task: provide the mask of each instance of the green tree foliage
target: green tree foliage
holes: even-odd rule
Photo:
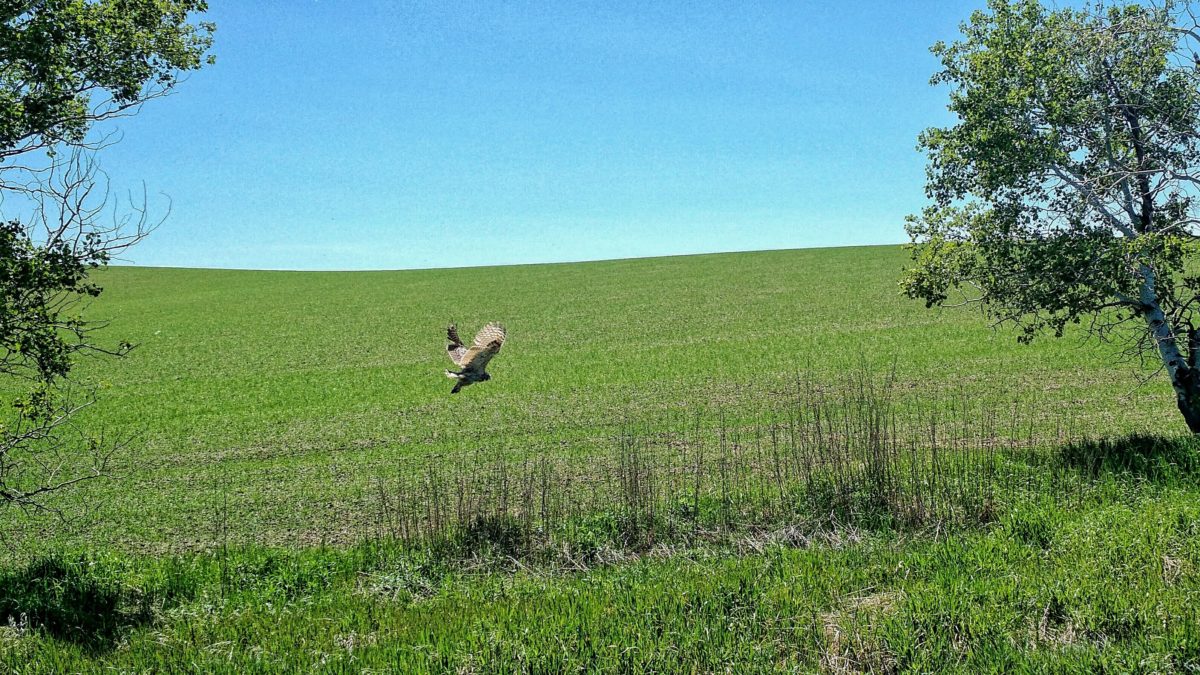
[[[189,14],[207,10],[204,0],[0,0],[0,156],[10,156],[38,147],[51,147],[60,142],[83,144],[93,123],[134,109],[147,99],[170,90],[177,82],[180,72],[196,69],[212,60],[206,53],[211,41],[211,23],[189,24]]]
[[[990,0],[987,11],[976,11],[961,28],[963,39],[931,48],[943,65],[931,82],[951,87],[949,108],[959,119],[952,127],[926,129],[918,144],[928,154],[927,209],[908,219],[913,265],[902,282],[905,293],[933,305],[976,302],[995,322],[1017,324],[1021,342],[1046,333],[1061,336],[1069,324],[1081,324],[1099,338],[1121,341],[1130,352],[1160,361],[1171,381],[1181,413],[1192,431],[1200,434],[1200,336],[1194,323],[1200,280],[1189,273],[1199,223],[1196,200],[1200,177],[1200,58],[1192,50],[1200,38],[1190,6],[1095,5],[1086,9],[1048,9],[1035,0]]]
[[[89,275],[149,232],[145,201],[130,204],[126,215],[111,222],[101,221],[113,208],[92,156],[107,143],[92,132],[98,122],[136,112],[142,103],[170,92],[182,74],[210,63],[212,23],[190,21],[208,8],[203,0],[0,0],[0,373],[10,405],[0,412],[0,502],[46,509],[46,497],[58,489],[105,472],[112,447],[74,424],[73,415],[93,400],[92,390],[72,382],[71,371],[77,355],[86,352],[123,355],[130,345],[100,346],[93,333],[104,324],[82,318],[82,305],[102,292]]]

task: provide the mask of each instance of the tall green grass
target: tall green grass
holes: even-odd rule
[[[640,553],[615,546],[607,558],[532,559],[519,542],[468,528],[449,538],[414,546],[373,539],[348,548],[269,549],[245,547],[173,556],[59,553],[19,566],[0,577],[0,663],[10,670],[48,672],[122,670],[233,672],[290,670],[418,672],[636,672],[953,671],[1186,672],[1200,666],[1195,595],[1200,589],[1200,517],[1195,479],[1196,442],[1133,438],[1123,442],[1084,443],[1046,453],[1034,462],[1046,482],[1002,506],[989,523],[953,530],[909,531],[879,524],[828,523],[803,535],[747,529],[723,541],[664,540]]]

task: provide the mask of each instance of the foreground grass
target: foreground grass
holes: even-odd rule
[[[494,547],[408,547],[379,541],[345,549],[245,549],[167,557],[59,554],[6,573],[0,584],[0,613],[15,617],[0,633],[0,662],[7,670],[53,672],[103,670],[239,672],[294,670],[421,672],[670,672],[835,670],[1005,672],[1040,670],[1080,672],[1189,671],[1200,666],[1200,495],[1191,470],[1168,466],[1166,481],[1141,460],[1114,472],[1104,461],[1066,470],[1069,492],[1038,490],[1000,507],[995,521],[978,528],[909,532],[888,528],[822,527],[771,533],[746,532],[704,545],[663,544],[647,551],[613,550],[581,569],[503,555]]]
[[[88,517],[71,530],[3,512],[0,521],[12,551],[88,544],[146,551],[201,550],[214,544],[218,509],[234,514],[224,525],[239,542],[286,546],[350,543],[360,537],[364,499],[402,466],[415,471],[466,450],[520,457],[586,458],[608,450],[618,425],[627,415],[671,411],[718,416],[721,406],[768,403],[798,373],[817,382],[840,383],[849,368],[892,373],[900,384],[918,384],[922,397],[1002,409],[1018,402],[1041,416],[1032,422],[1043,438],[1054,438],[1056,426],[1075,425],[1099,434],[1179,428],[1168,388],[1159,378],[1139,387],[1139,373],[1100,345],[1081,349],[1071,338],[1018,348],[1011,333],[992,331],[976,312],[962,310],[933,311],[898,296],[896,280],[907,256],[898,246],[711,255],[557,265],[367,273],[309,273],[117,268],[100,276],[106,291],[90,312],[113,320],[107,335],[141,345],[123,362],[85,361],[79,373],[106,385],[85,423],[131,441],[115,467],[119,480],[92,483],[70,493],[58,505]],[[511,340],[493,366],[494,380],[449,397],[442,331],[451,319],[469,333],[490,319],[507,322]]]

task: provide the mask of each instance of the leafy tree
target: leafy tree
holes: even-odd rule
[[[1200,434],[1200,333],[1195,325],[1200,281],[1193,263],[1200,220],[1196,200],[1200,183],[1200,57],[1192,49],[1200,40],[1192,8],[1168,1],[1164,6],[1097,5],[1084,9],[1047,9],[1035,0],[990,0],[987,11],[976,11],[961,28],[962,40],[932,47],[943,67],[931,80],[951,87],[949,108],[959,119],[949,128],[930,128],[921,134],[918,145],[928,153],[926,193],[932,204],[908,220],[913,263],[902,283],[906,293],[932,306],[952,302],[977,303],[995,322],[1016,324],[1023,343],[1048,332],[1060,338],[1069,324],[1081,324],[1090,334],[1121,343],[1130,353],[1153,359],[1167,372],[1185,421],[1193,432]]]
[[[0,388],[12,405],[0,407],[0,503],[47,509],[46,498],[58,489],[105,473],[113,445],[77,426],[74,414],[94,399],[94,389],[72,381],[71,370],[80,353],[124,355],[131,345],[101,346],[94,331],[104,325],[81,316],[84,304],[102,292],[89,276],[150,231],[144,197],[109,222],[102,219],[114,209],[93,158],[110,140],[93,132],[96,123],[136,112],[144,102],[170,93],[182,74],[209,64],[213,24],[190,20],[208,8],[203,0],[0,0],[0,375]]]

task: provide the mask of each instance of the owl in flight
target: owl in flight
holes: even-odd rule
[[[450,370],[445,371],[447,377],[458,380],[450,393],[457,393],[464,387],[474,383],[489,380],[490,376],[485,369],[490,360],[500,351],[506,336],[505,328],[499,324],[492,322],[483,327],[475,337],[472,346],[466,347],[461,341],[455,324],[449,325],[447,329],[448,342],[447,353],[451,360],[461,369],[457,373]]]

